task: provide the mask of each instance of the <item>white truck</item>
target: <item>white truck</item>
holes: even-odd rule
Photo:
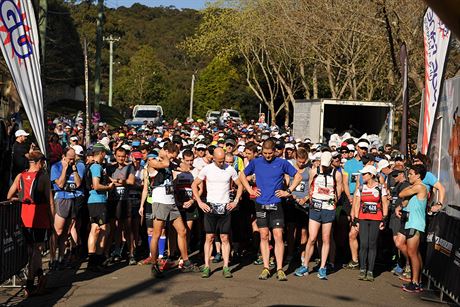
[[[365,133],[379,135],[382,141],[391,144],[393,137],[394,105],[389,102],[358,101],[327,99],[318,99],[316,100],[297,100],[294,106],[293,127],[293,134],[295,138],[303,139],[309,137],[313,143],[322,143],[328,140],[332,134],[337,133],[339,135],[349,131],[351,135],[358,137]]]
[[[159,105],[135,105],[132,114],[133,118],[131,120],[127,120],[126,123],[131,126],[142,126],[145,120],[150,124],[151,122],[155,125],[161,124],[163,119],[163,108]]]

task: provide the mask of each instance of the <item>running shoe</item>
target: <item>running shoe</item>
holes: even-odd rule
[[[209,278],[210,276],[210,268],[208,267],[204,267],[202,271],[201,277],[204,278]]]
[[[317,273],[318,278],[323,280],[327,280],[327,269],[325,268],[320,268],[318,271],[318,275]]]
[[[275,268],[275,262],[274,257],[270,257],[269,262],[269,268],[271,269]]]
[[[343,265],[343,268],[346,269],[358,269],[359,267],[359,262],[356,262],[352,260],[347,264]]]
[[[223,267],[223,274],[224,278],[232,278],[233,276],[229,268],[227,267]]]
[[[391,273],[392,273],[397,276],[402,276],[402,275],[404,271],[405,270],[398,265],[400,264],[398,264],[392,269]]]
[[[147,265],[152,264],[152,257],[150,256],[138,262],[138,265]]]
[[[184,260],[180,258],[178,262],[178,268],[182,269],[184,266]]]
[[[410,282],[402,287],[402,290],[406,292],[413,293],[417,293],[421,291],[420,287],[419,285],[412,282]]]
[[[367,280],[367,278],[366,271],[364,270],[360,270],[358,277],[359,280]]]
[[[165,258],[162,258],[158,260],[160,269],[161,271],[165,271],[170,268],[170,264],[169,259]]]
[[[213,260],[211,261],[214,263],[218,263],[222,261],[222,254],[220,253],[216,253],[216,255],[215,255]]]
[[[181,270],[183,273],[196,272],[200,272],[200,268],[195,264],[188,261],[188,263],[184,262],[183,263],[181,269]]]
[[[270,276],[270,272],[268,268],[264,268],[261,273],[258,277],[258,279],[263,280],[267,280]]]
[[[303,265],[301,266],[300,267],[296,269],[294,274],[299,277],[305,276],[308,275],[309,272],[308,267],[307,267]]]
[[[277,280],[280,281],[287,281],[287,277],[285,273],[282,269],[279,269],[277,272]]]
[[[151,276],[154,278],[163,278],[164,276],[163,272],[160,269],[159,265],[157,264],[152,264],[151,271]]]
[[[261,255],[259,255],[257,259],[252,263],[255,265],[262,265],[263,263],[263,259]]]
[[[138,264],[137,263],[137,262],[135,258],[133,257],[135,256],[130,256],[129,259],[129,264],[130,266]]]
[[[371,282],[375,281],[374,280],[373,272],[369,271],[367,273],[366,280]]]

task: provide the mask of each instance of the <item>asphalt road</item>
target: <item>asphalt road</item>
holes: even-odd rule
[[[314,273],[301,278],[294,276],[291,267],[287,282],[279,282],[273,277],[266,281],[256,279],[262,267],[249,264],[232,266],[235,276],[231,279],[224,279],[219,265],[212,267],[213,273],[209,279],[202,279],[199,273],[183,273],[175,269],[168,271],[164,279],[151,279],[149,266],[127,266],[120,264],[112,268],[110,273],[100,275],[84,271],[84,265],[79,271],[71,270],[59,271],[49,275],[48,294],[23,300],[21,291],[4,289],[0,291],[0,304],[27,306],[84,306],[88,307],[105,306],[216,306],[327,306],[433,306],[433,304],[419,299],[427,293],[417,294],[404,293],[401,289],[402,282],[390,273],[385,272],[375,278],[374,282],[359,281],[357,277],[358,271],[342,270],[330,275],[327,281],[319,280]]]

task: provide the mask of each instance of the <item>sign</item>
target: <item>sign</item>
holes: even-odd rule
[[[45,138],[45,132],[42,89],[39,48],[39,38],[36,21],[32,4],[32,1],[22,0],[0,0],[0,37],[1,41],[0,46],[18,93],[27,115],[41,151],[46,155]]]
[[[425,82],[424,101],[425,107],[424,111],[423,124],[424,125],[422,143],[422,153],[426,154],[428,150],[428,145],[430,141],[431,133],[441,88],[447,51],[450,39],[450,31],[432,10],[428,8],[423,20],[424,42],[425,64]]]

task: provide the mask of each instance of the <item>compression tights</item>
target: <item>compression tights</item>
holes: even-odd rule
[[[360,270],[366,270],[366,262],[367,264],[367,271],[373,272],[377,253],[377,245],[379,233],[379,229],[380,221],[366,220],[360,220],[359,223],[360,248],[359,250]]]

